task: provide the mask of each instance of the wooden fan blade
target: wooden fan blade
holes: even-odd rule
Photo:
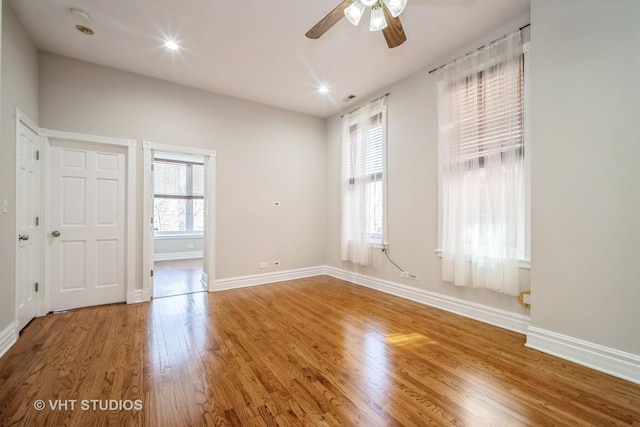
[[[305,34],[307,38],[313,39],[317,39],[320,37],[340,20],[344,15],[344,9],[350,4],[352,0],[343,0],[339,5],[328,14],[313,27]]]
[[[388,9],[384,6],[383,6],[385,18],[387,22],[387,27],[382,30],[386,41],[389,48],[393,48],[399,46],[404,43],[407,39],[405,34],[401,23],[399,17],[392,17]]]

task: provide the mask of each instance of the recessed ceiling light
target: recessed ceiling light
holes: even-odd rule
[[[166,48],[170,49],[171,50],[177,50],[179,47],[179,45],[173,41],[169,40],[166,40],[164,44]]]
[[[326,85],[322,85],[318,88],[318,92],[321,93],[328,93],[329,89]]]

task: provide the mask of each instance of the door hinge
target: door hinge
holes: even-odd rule
[[[37,281],[35,284],[35,292],[38,292],[39,290],[39,284]]]
[[[36,217],[35,220],[35,226],[39,226],[39,217]]]
[[[38,149],[36,152],[36,160],[39,160],[40,158],[40,152]]]
[[[154,270],[150,270],[150,277],[153,277],[154,275]]]
[[[153,224],[154,224],[154,217],[152,217],[154,216],[150,217],[150,223]]]

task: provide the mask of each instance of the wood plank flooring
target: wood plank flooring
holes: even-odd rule
[[[207,290],[205,285],[201,281],[203,269],[203,259],[194,259],[159,261],[154,261],[154,282],[153,297],[156,298],[179,295],[196,292],[203,292]]]
[[[157,299],[149,304],[94,307],[38,318],[27,327],[16,345],[0,360],[0,425],[77,426],[121,425],[162,426],[415,426],[438,425],[502,426],[589,425],[640,425],[640,386],[618,379],[524,347],[524,336],[325,276],[312,278],[210,294],[200,293]],[[82,409],[80,403],[93,400],[140,401],[141,410]],[[51,408],[49,400],[77,400],[76,408]],[[40,412],[33,407],[38,398],[46,403]]]

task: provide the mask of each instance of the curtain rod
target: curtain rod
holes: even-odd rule
[[[391,93],[388,92],[387,93],[374,99],[368,102],[370,103],[387,96]],[[350,114],[362,108],[362,106],[359,107],[351,111],[340,116],[342,118],[346,115]]]
[[[488,44],[486,44],[481,46],[473,51],[469,52],[461,57],[462,58],[466,57],[466,56],[471,54],[484,48],[484,47]],[[448,63],[435,68],[428,72],[428,74],[430,74],[446,66]],[[530,26],[532,24],[527,24],[519,28],[520,31]],[[488,43],[489,44],[496,42],[494,41],[500,40],[500,38]]]

